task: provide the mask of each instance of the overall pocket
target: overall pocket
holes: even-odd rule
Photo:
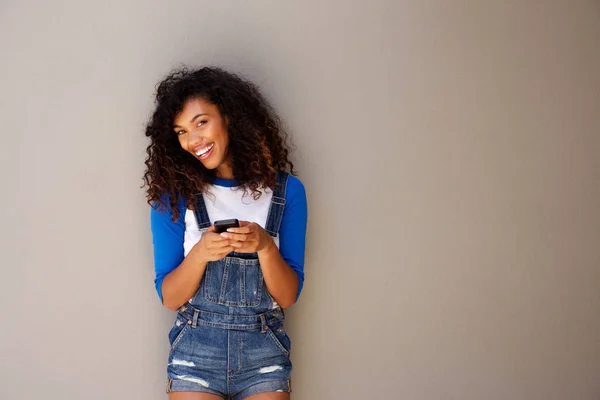
[[[172,350],[174,350],[178,343],[179,343],[191,326],[185,318],[179,314],[178,314],[176,319],[168,335],[169,342]]]
[[[274,346],[286,356],[289,357],[291,350],[291,340],[288,335],[284,327],[283,321],[280,323],[274,324],[267,327],[266,335]]]
[[[246,259],[229,256],[221,260],[207,263],[204,279],[204,295],[205,299],[213,303],[221,305],[239,307],[255,307],[260,304],[263,285],[264,281],[258,258]]]

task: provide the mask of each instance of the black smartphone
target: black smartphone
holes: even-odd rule
[[[215,231],[216,233],[220,233],[224,232],[228,229],[230,228],[239,227],[239,223],[238,219],[226,219],[228,220],[223,220],[215,221],[214,223]]]

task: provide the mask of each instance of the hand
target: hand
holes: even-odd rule
[[[235,250],[233,251],[244,253],[250,253],[259,252],[268,248],[274,244],[274,243],[271,237],[260,225],[246,221],[240,221],[240,228],[229,228],[226,232],[220,234],[223,239],[232,241],[231,245]]]
[[[201,263],[206,263],[210,261],[216,261],[220,260],[230,253],[236,250],[232,245],[236,241],[227,239],[216,233],[214,226],[210,226],[203,234],[200,240],[191,250]]]

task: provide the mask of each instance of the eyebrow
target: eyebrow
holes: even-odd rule
[[[195,115],[191,120],[190,123],[192,123],[198,118],[202,116],[208,115],[209,114],[203,113]],[[173,128],[180,128],[182,127],[178,125],[174,125]]]

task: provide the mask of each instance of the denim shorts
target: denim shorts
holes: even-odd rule
[[[225,399],[240,400],[260,392],[291,392],[290,376],[292,368],[290,358],[291,342],[284,328],[284,315],[281,309],[274,309],[259,315],[230,315],[202,311],[188,305],[180,309],[169,335],[171,347],[168,363],[168,383],[167,392],[181,391],[205,392],[221,396]]]

